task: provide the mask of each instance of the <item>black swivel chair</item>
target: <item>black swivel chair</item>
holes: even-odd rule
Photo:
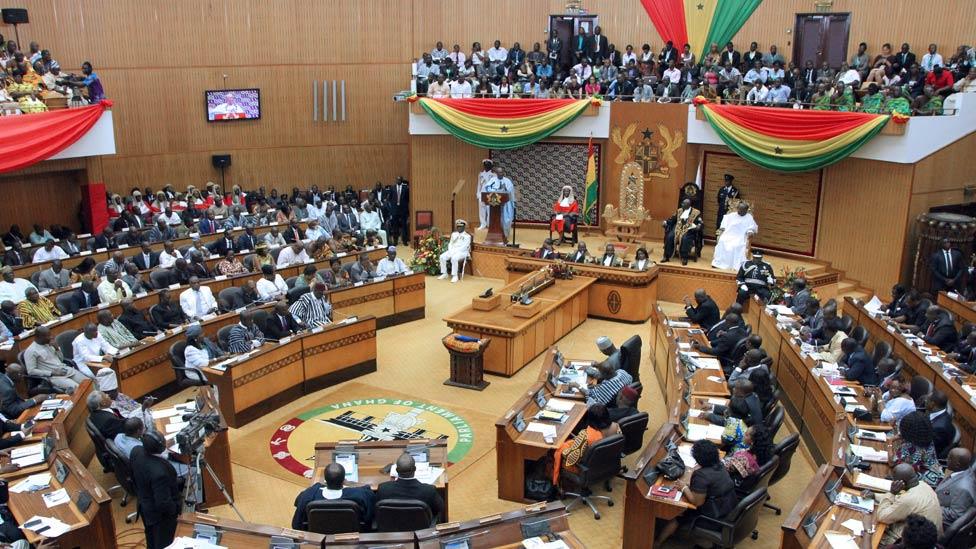
[[[235,325],[229,325],[220,328],[217,333],[217,342],[219,347],[225,352],[229,352],[229,335],[231,331]]]
[[[85,423],[85,428],[91,439],[95,448],[95,454],[99,462],[102,466],[104,472],[108,473],[113,471],[111,457],[108,452],[105,438],[93,423],[90,418],[86,418]]]
[[[848,334],[852,333],[853,322],[853,318],[849,316],[845,315],[840,316],[841,329],[844,333]]]
[[[306,507],[307,524],[304,529],[311,532],[322,534],[335,534],[359,532],[363,529],[362,521],[363,513],[359,505],[353,501],[341,499],[334,500],[318,500],[310,502]]]
[[[713,546],[731,549],[748,537],[758,539],[757,525],[760,511],[763,503],[767,497],[767,488],[759,488],[741,500],[732,511],[720,519],[709,518],[703,515],[696,516],[687,531],[690,538],[697,544],[712,544]]]
[[[287,288],[291,289],[295,287],[295,283],[298,277],[296,276],[292,276],[287,278],[286,277],[285,281]]]
[[[242,288],[234,286],[232,287],[224,288],[218,292],[217,300],[221,312],[226,313],[241,307],[244,306],[244,297]]]
[[[208,385],[210,384],[205,375],[197,369],[185,367],[184,354],[186,346],[186,341],[182,340],[174,343],[170,346],[169,354],[178,386],[182,389],[187,387]]]
[[[779,389],[775,389],[773,392],[772,397],[766,404],[762,410],[764,418],[770,417],[775,409],[776,405],[780,403],[782,396],[782,391]]]
[[[136,490],[134,478],[131,466],[128,457],[124,456],[119,448],[110,440],[106,440],[105,443],[108,455],[112,464],[113,470],[120,487],[123,491],[123,496],[120,504],[123,508],[126,506],[130,497],[136,498]],[[138,506],[137,510],[127,515],[124,521],[128,524],[133,522],[139,515]]]
[[[63,359],[69,361],[73,360],[73,348],[72,344],[74,340],[81,332],[78,330],[65,330],[55,336],[54,341],[55,344],[61,352]]]
[[[55,301],[56,305],[60,311],[65,314],[74,314],[79,310],[71,292],[64,293],[61,293],[56,296]]]
[[[764,416],[763,421],[769,432],[771,440],[775,438],[784,421],[785,417],[785,411],[782,404],[777,404],[773,409],[771,414]]]
[[[799,434],[794,433],[787,437],[775,446],[774,453],[779,459],[777,468],[769,480],[769,485],[774,485],[787,475],[790,469],[792,458],[798,447],[800,439]],[[764,507],[774,510],[776,515],[781,515],[781,509],[767,502],[764,504]]]
[[[174,282],[174,278],[172,272],[168,269],[158,269],[150,272],[149,275],[151,284],[153,288],[158,289],[166,288]]]
[[[967,549],[976,546],[976,507],[971,507],[962,515],[958,518],[947,528],[939,539],[939,546],[945,549]]]
[[[858,325],[849,333],[850,337],[856,340],[858,344],[862,347],[864,347],[868,341],[869,335],[866,329],[862,325]]]
[[[649,413],[642,412],[622,419],[618,423],[622,434],[625,440],[623,455],[629,455],[635,453],[643,448],[643,436],[647,428],[649,420]]]
[[[623,342],[620,349],[622,362],[621,367],[625,369],[632,377],[634,382],[639,382],[640,376],[640,368],[642,348],[642,338],[638,335],[634,335]]]
[[[255,325],[259,327],[263,332],[268,321],[269,315],[268,311],[262,309],[258,309],[253,311],[253,318]]]
[[[579,492],[564,492],[565,496],[575,498],[565,507],[568,512],[576,505],[581,502],[586,504],[592,510],[595,519],[599,520],[601,516],[592,500],[606,500],[609,507],[614,505],[613,499],[608,496],[594,496],[590,490],[591,486],[607,482],[617,475],[621,469],[621,458],[625,445],[625,438],[618,434],[599,440],[588,448],[578,463],[576,472],[565,469],[560,472],[560,481],[579,488]]]
[[[737,499],[741,499],[760,488],[767,488],[772,476],[778,468],[779,460],[778,456],[773,455],[769,461],[760,467],[759,471],[756,474],[744,479],[740,485],[736,487],[736,491]]]
[[[312,289],[308,286],[302,286],[289,289],[287,293],[287,300],[289,304],[293,303],[299,299],[303,295],[309,292]]]
[[[436,526],[436,520],[427,504],[423,501],[412,499],[386,499],[376,503],[375,514],[375,523],[374,532],[394,532],[411,531],[429,528]]]
[[[726,375],[740,363],[747,350],[748,337],[746,337],[741,339],[736,343],[731,352],[728,360],[723,365],[725,369]]]
[[[882,360],[891,356],[892,350],[892,345],[885,341],[877,341],[874,346],[872,357],[873,362],[877,365]]]

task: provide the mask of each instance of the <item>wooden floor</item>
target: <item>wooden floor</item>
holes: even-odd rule
[[[390,391],[445,403],[457,403],[457,407],[482,412],[480,421],[493,422],[534,380],[542,358],[538,358],[512,378],[489,376],[490,386],[481,393],[442,385],[448,374],[448,355],[438,340],[449,331],[441,318],[460,307],[488,286],[499,286],[499,281],[468,276],[458,284],[427,278],[427,319],[381,330],[378,335],[378,371],[355,381],[375,388],[376,397]],[[298,485],[234,463],[233,472],[237,506],[248,521],[289,527],[295,497],[300,490]],[[450,480],[451,520],[463,520],[516,508],[517,504],[496,499],[496,461],[493,449]],[[574,509],[571,516],[571,526],[588,547],[611,548],[620,547],[623,511],[623,480],[614,482],[613,492],[617,505],[609,509],[601,504],[602,519],[596,522],[585,505]],[[572,357],[597,357],[596,338],[605,335],[619,342],[636,333],[647,341],[650,331],[649,324],[632,325],[589,319],[558,344],[566,355]],[[772,501],[784,509],[784,516],[813,473],[813,468],[807,455],[801,450],[794,459],[792,470],[786,478],[771,489]],[[240,441],[247,435],[269,427],[282,413],[298,410],[321,398],[326,390],[294,401],[273,414],[230,432],[231,454],[269,451],[267,444],[244,446]],[[665,412],[649,361],[649,352],[645,347],[641,375],[646,388],[641,407],[651,415],[650,432],[654,432],[664,419]],[[746,540],[740,547],[779,547],[781,518],[768,509],[761,512],[758,541]],[[125,514],[134,510],[134,501],[122,509],[116,500],[113,504],[120,544],[130,547],[144,546],[141,524],[127,525],[122,520]],[[106,487],[114,484],[114,478],[102,472],[94,460],[90,468]],[[217,516],[234,517],[233,510],[224,505],[211,511]],[[527,231],[519,231],[521,241],[528,243],[536,239]],[[185,391],[169,400],[173,402],[187,399],[192,392]],[[602,242],[602,238],[586,238],[591,249]],[[794,429],[788,420],[779,437]],[[405,260],[413,254],[403,247],[400,254]],[[493,427],[487,424],[480,432],[493,432]]]

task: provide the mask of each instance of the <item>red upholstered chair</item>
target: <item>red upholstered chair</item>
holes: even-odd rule
[[[428,210],[419,210],[415,212],[414,230],[412,242],[414,248],[418,248],[420,237],[434,226],[433,221],[433,212]]]

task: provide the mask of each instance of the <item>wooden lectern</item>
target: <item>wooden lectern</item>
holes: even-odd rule
[[[444,337],[442,341],[450,356],[450,378],[443,383],[447,385],[471,389],[480,391],[487,387],[490,383],[484,380],[483,376],[484,370],[484,353],[491,342],[490,337],[466,344],[457,342],[453,333]]]
[[[489,206],[489,219],[488,232],[484,244],[502,246],[506,245],[507,241],[502,222],[502,207],[509,201],[509,197],[507,193],[493,192],[482,192],[481,197],[481,202]]]

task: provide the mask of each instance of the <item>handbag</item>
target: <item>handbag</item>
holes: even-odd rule
[[[666,456],[656,465],[655,469],[668,480],[676,480],[682,477],[686,471],[686,467],[676,448],[670,450]]]

